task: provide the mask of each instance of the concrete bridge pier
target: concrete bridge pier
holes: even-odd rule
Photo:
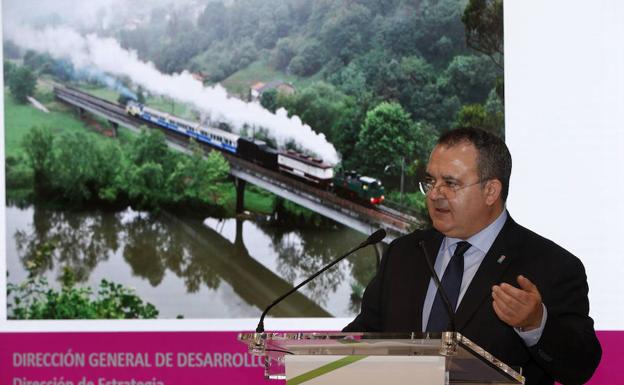
[[[236,178],[235,180],[236,190],[236,214],[242,214],[244,211],[244,196],[246,184],[246,180],[240,178]]]
[[[237,250],[239,250],[239,253],[246,255],[250,255],[249,254],[244,244],[243,239],[243,224],[244,220],[240,217],[236,217],[236,231],[235,236],[234,245]]]

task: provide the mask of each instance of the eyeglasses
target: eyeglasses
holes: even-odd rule
[[[459,190],[482,183],[482,179],[474,183],[464,185],[453,181],[442,181],[442,183],[436,186],[436,181],[433,179],[427,179],[427,180],[419,182],[419,187],[422,194],[427,195],[437,188],[439,193],[443,194],[447,197],[454,197]]]

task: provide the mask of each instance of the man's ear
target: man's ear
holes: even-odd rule
[[[502,190],[502,183],[497,179],[492,179],[487,181],[484,189],[486,197],[486,204],[490,206],[493,205],[500,199]]]

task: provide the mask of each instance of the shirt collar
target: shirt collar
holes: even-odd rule
[[[496,220],[480,231],[469,238],[465,240],[485,254],[486,254],[494,242],[496,238],[506,222],[508,215],[506,209],[503,209],[501,213]],[[456,238],[446,237],[445,240],[446,247],[448,248],[464,240]]]

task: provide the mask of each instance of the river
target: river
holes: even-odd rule
[[[151,214],[127,209],[121,212],[99,211],[65,211],[36,206],[21,208],[11,206],[6,208],[8,282],[20,283],[28,277],[27,267],[39,275],[45,276],[52,287],[59,288],[64,269],[71,269],[79,285],[92,287],[95,293],[102,278],[134,289],[139,297],[157,307],[160,318],[237,318],[258,317],[268,303],[335,258],[365,239],[364,235],[338,224],[322,229],[302,229],[277,227],[263,221],[207,218],[203,221],[177,217],[169,213]],[[311,317],[322,316],[351,317],[357,313],[362,290],[375,272],[375,251],[369,247],[335,266],[283,303],[272,310],[270,315],[288,317]]]

